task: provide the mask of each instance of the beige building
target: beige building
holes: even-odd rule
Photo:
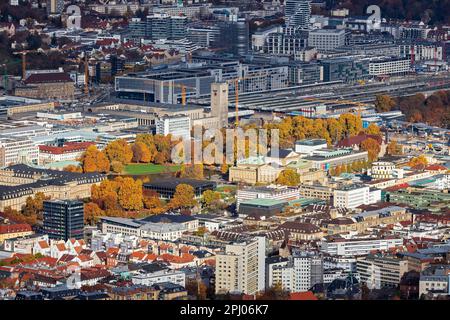
[[[383,287],[396,287],[399,283],[404,273],[408,271],[408,264],[406,260],[403,260],[396,257],[376,255],[368,255],[370,256],[359,258],[357,260],[357,271],[360,276],[361,282],[366,284],[369,289],[379,289]]]
[[[253,295],[265,289],[265,245],[266,241],[265,237],[256,237],[256,238],[242,242],[230,244],[225,247],[225,251],[216,255],[216,278],[215,283],[216,289],[216,294],[235,293],[240,293]]]
[[[20,210],[25,203],[28,197],[33,197],[36,193],[41,192],[53,199],[82,199],[90,197],[92,184],[97,184],[106,179],[105,175],[94,173],[85,174],[35,168],[21,164],[8,167],[4,169],[0,170],[0,182],[3,186],[0,191],[0,210],[4,210],[7,206],[13,209]]]
[[[369,228],[378,226],[382,224],[395,224],[402,221],[411,221],[412,217],[411,213],[407,212],[405,208],[394,206],[390,206],[381,209],[354,214],[351,214],[344,217],[331,220],[327,226],[327,231],[329,235],[350,232],[362,233]]]
[[[34,73],[29,75],[25,80],[23,86],[19,86],[15,88],[15,95],[32,98],[43,99],[50,99],[54,100],[63,99],[73,99],[75,87],[74,83],[67,73],[60,72],[55,73]]]

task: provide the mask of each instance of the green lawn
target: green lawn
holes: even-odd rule
[[[148,164],[129,164],[125,166],[124,171],[125,174],[133,175],[154,174],[169,172],[175,172],[180,170],[180,165],[168,165]]]

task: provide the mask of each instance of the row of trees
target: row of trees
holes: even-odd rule
[[[171,149],[174,143],[171,140],[171,136],[145,134],[141,134],[137,136],[134,144],[130,145],[126,140],[122,139],[115,140],[111,142],[101,151],[94,145],[90,146],[83,154],[80,159],[81,167],[77,167],[72,165],[66,167],[65,170],[75,172],[99,172],[106,173],[110,171],[118,173],[122,172],[125,165],[132,162],[137,163],[148,163],[163,164],[170,161]]]
[[[369,134],[380,134],[380,130],[375,124],[371,124],[366,130],[363,130],[361,117],[353,114],[347,113],[349,114],[343,114],[337,119],[333,118],[325,119],[314,119],[306,118],[302,116],[288,117],[283,118],[281,122],[277,123],[269,123],[265,125],[265,129],[279,129],[280,142],[280,146],[285,147],[290,147],[296,142],[294,141],[309,138],[318,138],[325,139],[329,145],[336,143],[346,137],[355,136],[361,132],[365,132]]]
[[[43,202],[50,199],[50,197],[41,192],[37,192],[33,197],[29,196],[26,200],[26,203],[22,206],[21,210],[17,210],[7,207],[4,209],[4,213],[7,218],[18,223],[27,223],[31,225],[36,225],[38,222],[43,220]]]
[[[407,121],[414,122],[424,122],[433,125],[450,128],[450,91],[437,91],[427,98],[422,94],[417,94],[410,96],[400,97],[395,99],[387,95],[380,95],[376,97],[375,104],[377,111],[381,112],[385,112],[393,110],[400,110],[405,114]]]
[[[157,192],[142,190],[142,181],[127,177],[118,177],[113,180],[104,180],[98,186],[93,184],[92,189],[91,201],[85,204],[85,220],[87,224],[95,224],[100,216],[126,217],[133,218],[144,215],[158,214],[172,210],[184,210],[193,208],[200,204],[205,208],[213,209],[224,208],[224,203],[219,192],[208,190],[203,193],[200,203],[195,198],[194,188],[186,184],[179,184],[176,188],[174,195],[169,201],[163,201]]]

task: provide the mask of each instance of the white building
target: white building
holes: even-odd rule
[[[295,152],[302,154],[305,154],[312,155],[313,151],[327,148],[327,143],[325,139],[306,139],[302,140],[296,141],[295,146]]]
[[[179,115],[175,116],[164,116],[156,120],[156,134],[160,134],[165,136],[170,134],[174,137],[181,137],[189,140],[190,136],[191,124],[189,116]]]
[[[394,163],[390,162],[383,161],[379,161],[373,163],[368,175],[375,179],[384,179],[399,178],[403,178],[403,169],[397,169]]]
[[[256,237],[254,239],[238,243],[227,245],[224,252],[216,255],[216,294],[227,293],[240,293],[252,295],[264,290],[265,286],[265,237]]]
[[[309,32],[308,45],[316,48],[319,50],[332,50],[336,48],[341,47],[345,45],[345,29],[317,29]]]
[[[185,225],[177,223],[166,223],[162,224],[156,223],[145,223],[141,228],[141,234],[140,232],[141,237],[146,238],[158,240],[162,240],[173,241],[178,240],[187,229]]]
[[[272,287],[275,285],[280,285],[285,290],[291,292],[301,292],[308,291],[314,284],[323,282],[323,259],[318,255],[311,252],[294,252],[293,256],[286,258],[276,257],[267,259],[266,268],[266,288]]]
[[[257,199],[261,199],[282,200],[289,201],[296,200],[300,198],[300,193],[299,188],[275,185],[271,185],[267,186],[251,187],[246,187],[238,189],[236,194],[237,208],[238,209],[241,202],[249,200]]]
[[[384,239],[380,238],[372,239],[357,238],[355,239],[350,239],[346,240],[344,239],[324,241],[321,242],[321,252],[331,255],[344,256],[351,256],[366,255],[375,250],[378,251],[386,251],[392,248],[399,247],[403,245],[403,238],[388,238]]]
[[[0,167],[21,163],[39,165],[39,150],[38,146],[34,145],[33,141],[29,139],[24,138],[12,137],[0,137]]]
[[[410,59],[404,58],[378,58],[372,59],[369,63],[369,75],[373,76],[390,75],[399,75],[406,74],[410,69],[410,63],[411,65]]]
[[[381,190],[377,189],[371,189],[367,186],[359,185],[348,185],[334,190],[333,196],[333,205],[336,207],[355,208],[361,205],[366,204],[372,204],[381,201]]]
[[[149,273],[144,273],[132,276],[131,280],[133,284],[143,285],[150,286],[154,284],[166,282],[170,282],[185,287],[186,274],[184,272],[173,270],[160,270],[160,271]]]

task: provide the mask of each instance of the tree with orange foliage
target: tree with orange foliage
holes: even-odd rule
[[[65,167],[64,166],[63,171],[69,172],[73,172],[82,173],[83,171],[82,167],[74,165],[69,165]]]
[[[142,181],[138,180],[134,180],[133,178],[129,177],[123,178],[119,177],[115,179],[119,186],[118,193],[117,191],[118,199],[119,203],[123,209],[128,210],[137,210],[142,209],[143,205],[143,200]]]
[[[369,162],[372,162],[377,160],[381,149],[381,147],[377,140],[371,138],[367,138],[360,144],[361,149],[368,152],[368,158]]]
[[[82,164],[83,172],[87,173],[88,172],[100,172],[104,173],[109,172],[110,168],[110,164],[107,158],[103,152],[99,151],[95,145],[90,145],[87,149],[83,154],[80,159]]]
[[[420,155],[420,156],[412,158],[408,163],[409,166],[412,167],[417,167],[419,166],[424,168],[425,167],[428,165],[428,161],[426,157],[424,155]]]
[[[84,215],[85,223],[91,225],[95,225],[95,224],[100,216],[104,216],[105,212],[96,204],[98,203],[91,202],[84,204]]]
[[[150,151],[146,144],[142,142],[137,142],[132,146],[133,156],[133,162],[139,163],[140,162],[145,163],[149,163],[151,159],[151,156]]]
[[[196,202],[195,197],[194,189],[193,187],[187,184],[180,184],[175,188],[175,193],[173,197],[169,203],[169,208],[176,209],[185,208],[189,208],[193,207],[197,205],[197,200]]]
[[[133,152],[127,141],[123,139],[119,139],[109,143],[105,148],[104,151],[106,155],[110,162],[114,161],[118,161],[122,163],[122,164],[126,164],[130,163],[133,157]]]
[[[371,123],[365,130],[368,135],[375,135],[380,136],[382,135],[380,129],[376,124],[372,123]]]

